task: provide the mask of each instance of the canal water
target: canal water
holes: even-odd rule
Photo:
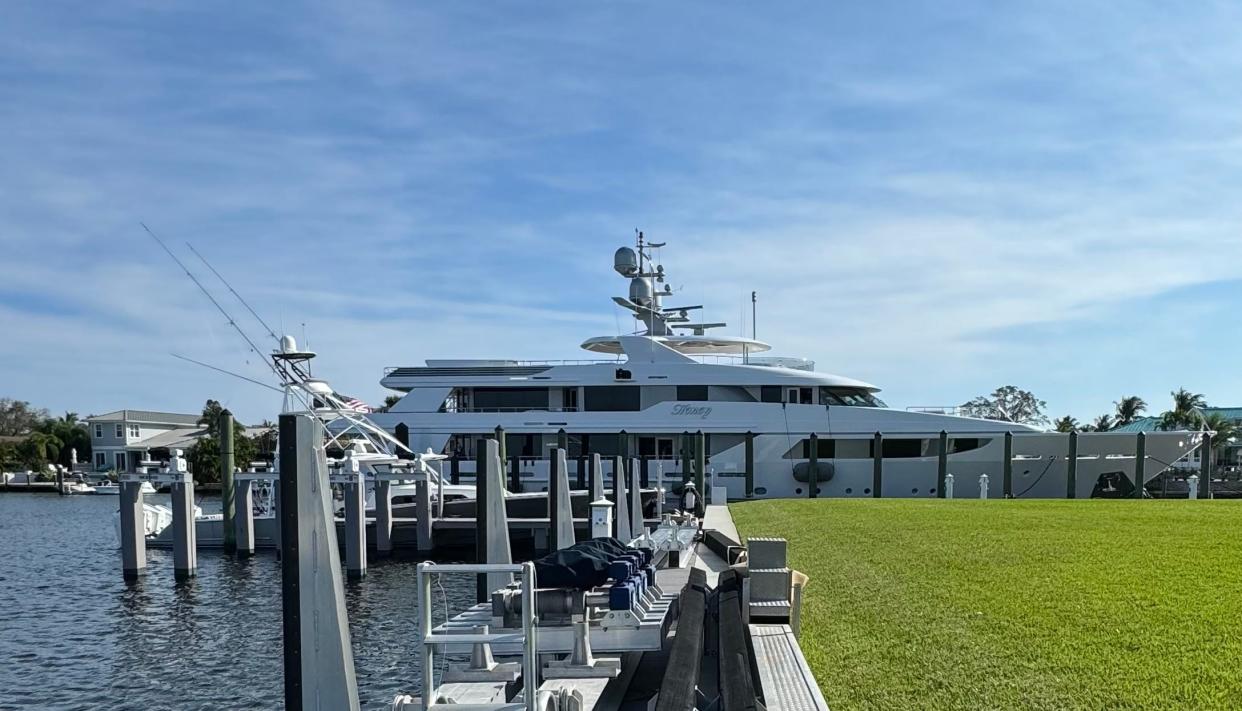
[[[274,552],[261,552],[252,560],[236,561],[217,551],[200,550],[198,577],[184,585],[173,582],[172,551],[148,550],[148,573],[139,584],[123,582],[115,528],[116,497],[0,493],[0,709],[271,709],[283,706],[280,571]],[[362,709],[387,709],[395,694],[419,692],[415,558],[371,562],[366,579],[346,584],[345,594]],[[434,617],[442,620],[445,605],[454,613],[473,603],[474,582],[471,576],[444,576],[441,588],[433,587]],[[219,509],[219,499],[202,501],[203,510]],[[167,496],[148,496],[151,503],[167,503]]]

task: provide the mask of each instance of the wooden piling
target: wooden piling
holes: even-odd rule
[[[877,430],[873,436],[872,456],[873,460],[872,498],[882,498],[883,466],[883,434]]]
[[[938,441],[938,459],[937,482],[937,490],[936,495],[940,498],[945,498],[946,477],[948,472],[948,445],[949,440],[947,431],[941,430]]]
[[[754,475],[755,471],[754,462],[754,436],[753,432],[748,431],[745,436],[745,445],[744,450],[745,460],[744,464],[745,468],[745,495],[748,500],[754,498]]]
[[[1214,465],[1213,459],[1214,455],[1213,438],[1209,432],[1203,432],[1201,445],[1201,461],[1199,491],[1199,498],[1212,499],[1212,481]]]
[[[1076,498],[1077,469],[1078,449],[1078,432],[1069,432],[1068,439],[1067,466],[1067,490],[1066,494],[1068,499]]]
[[[1003,498],[1012,498],[1013,444],[1013,433],[1008,431],[1004,435],[1003,464]]]
[[[234,454],[234,417],[228,409],[223,409],[219,414],[218,424],[219,432],[219,464],[221,481],[223,548],[226,554],[231,555],[236,552],[236,540],[234,526],[235,507],[234,498],[234,473],[235,469]]]
[[[817,434],[813,433],[809,435],[808,444],[808,494],[809,498],[818,498],[818,438]]]
[[[1133,498],[1142,498],[1145,485],[1146,441],[1146,436],[1144,432],[1139,432],[1136,438],[1136,449],[1134,473],[1135,488],[1132,494]]]

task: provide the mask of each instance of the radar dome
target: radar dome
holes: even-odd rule
[[[629,293],[630,301],[643,306],[650,306],[653,298],[653,288],[650,278],[636,277],[631,279]]]
[[[280,340],[280,351],[283,353],[295,353],[297,350],[295,339],[290,335],[283,335]]]
[[[615,252],[614,259],[614,269],[623,276],[631,276],[637,273],[638,269],[638,265],[637,256],[634,250],[628,247],[622,247]]]

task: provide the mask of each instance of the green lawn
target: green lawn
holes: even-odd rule
[[[790,542],[790,566],[811,576],[804,603],[802,646],[832,709],[1023,708],[1242,709],[1242,501],[1093,501],[865,500],[816,499],[733,503],[731,512],[742,536],[782,536]]]

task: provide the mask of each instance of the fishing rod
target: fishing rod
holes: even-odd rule
[[[270,337],[279,344],[280,339],[270,327],[230,284],[208,261],[208,260],[195,249],[192,244],[187,241],[185,244],[195,255],[220,281],[233,295],[265,329]]]
[[[282,389],[252,378],[218,367],[175,353],[170,353],[170,355],[176,358],[246,381],[276,392],[283,393]]]

